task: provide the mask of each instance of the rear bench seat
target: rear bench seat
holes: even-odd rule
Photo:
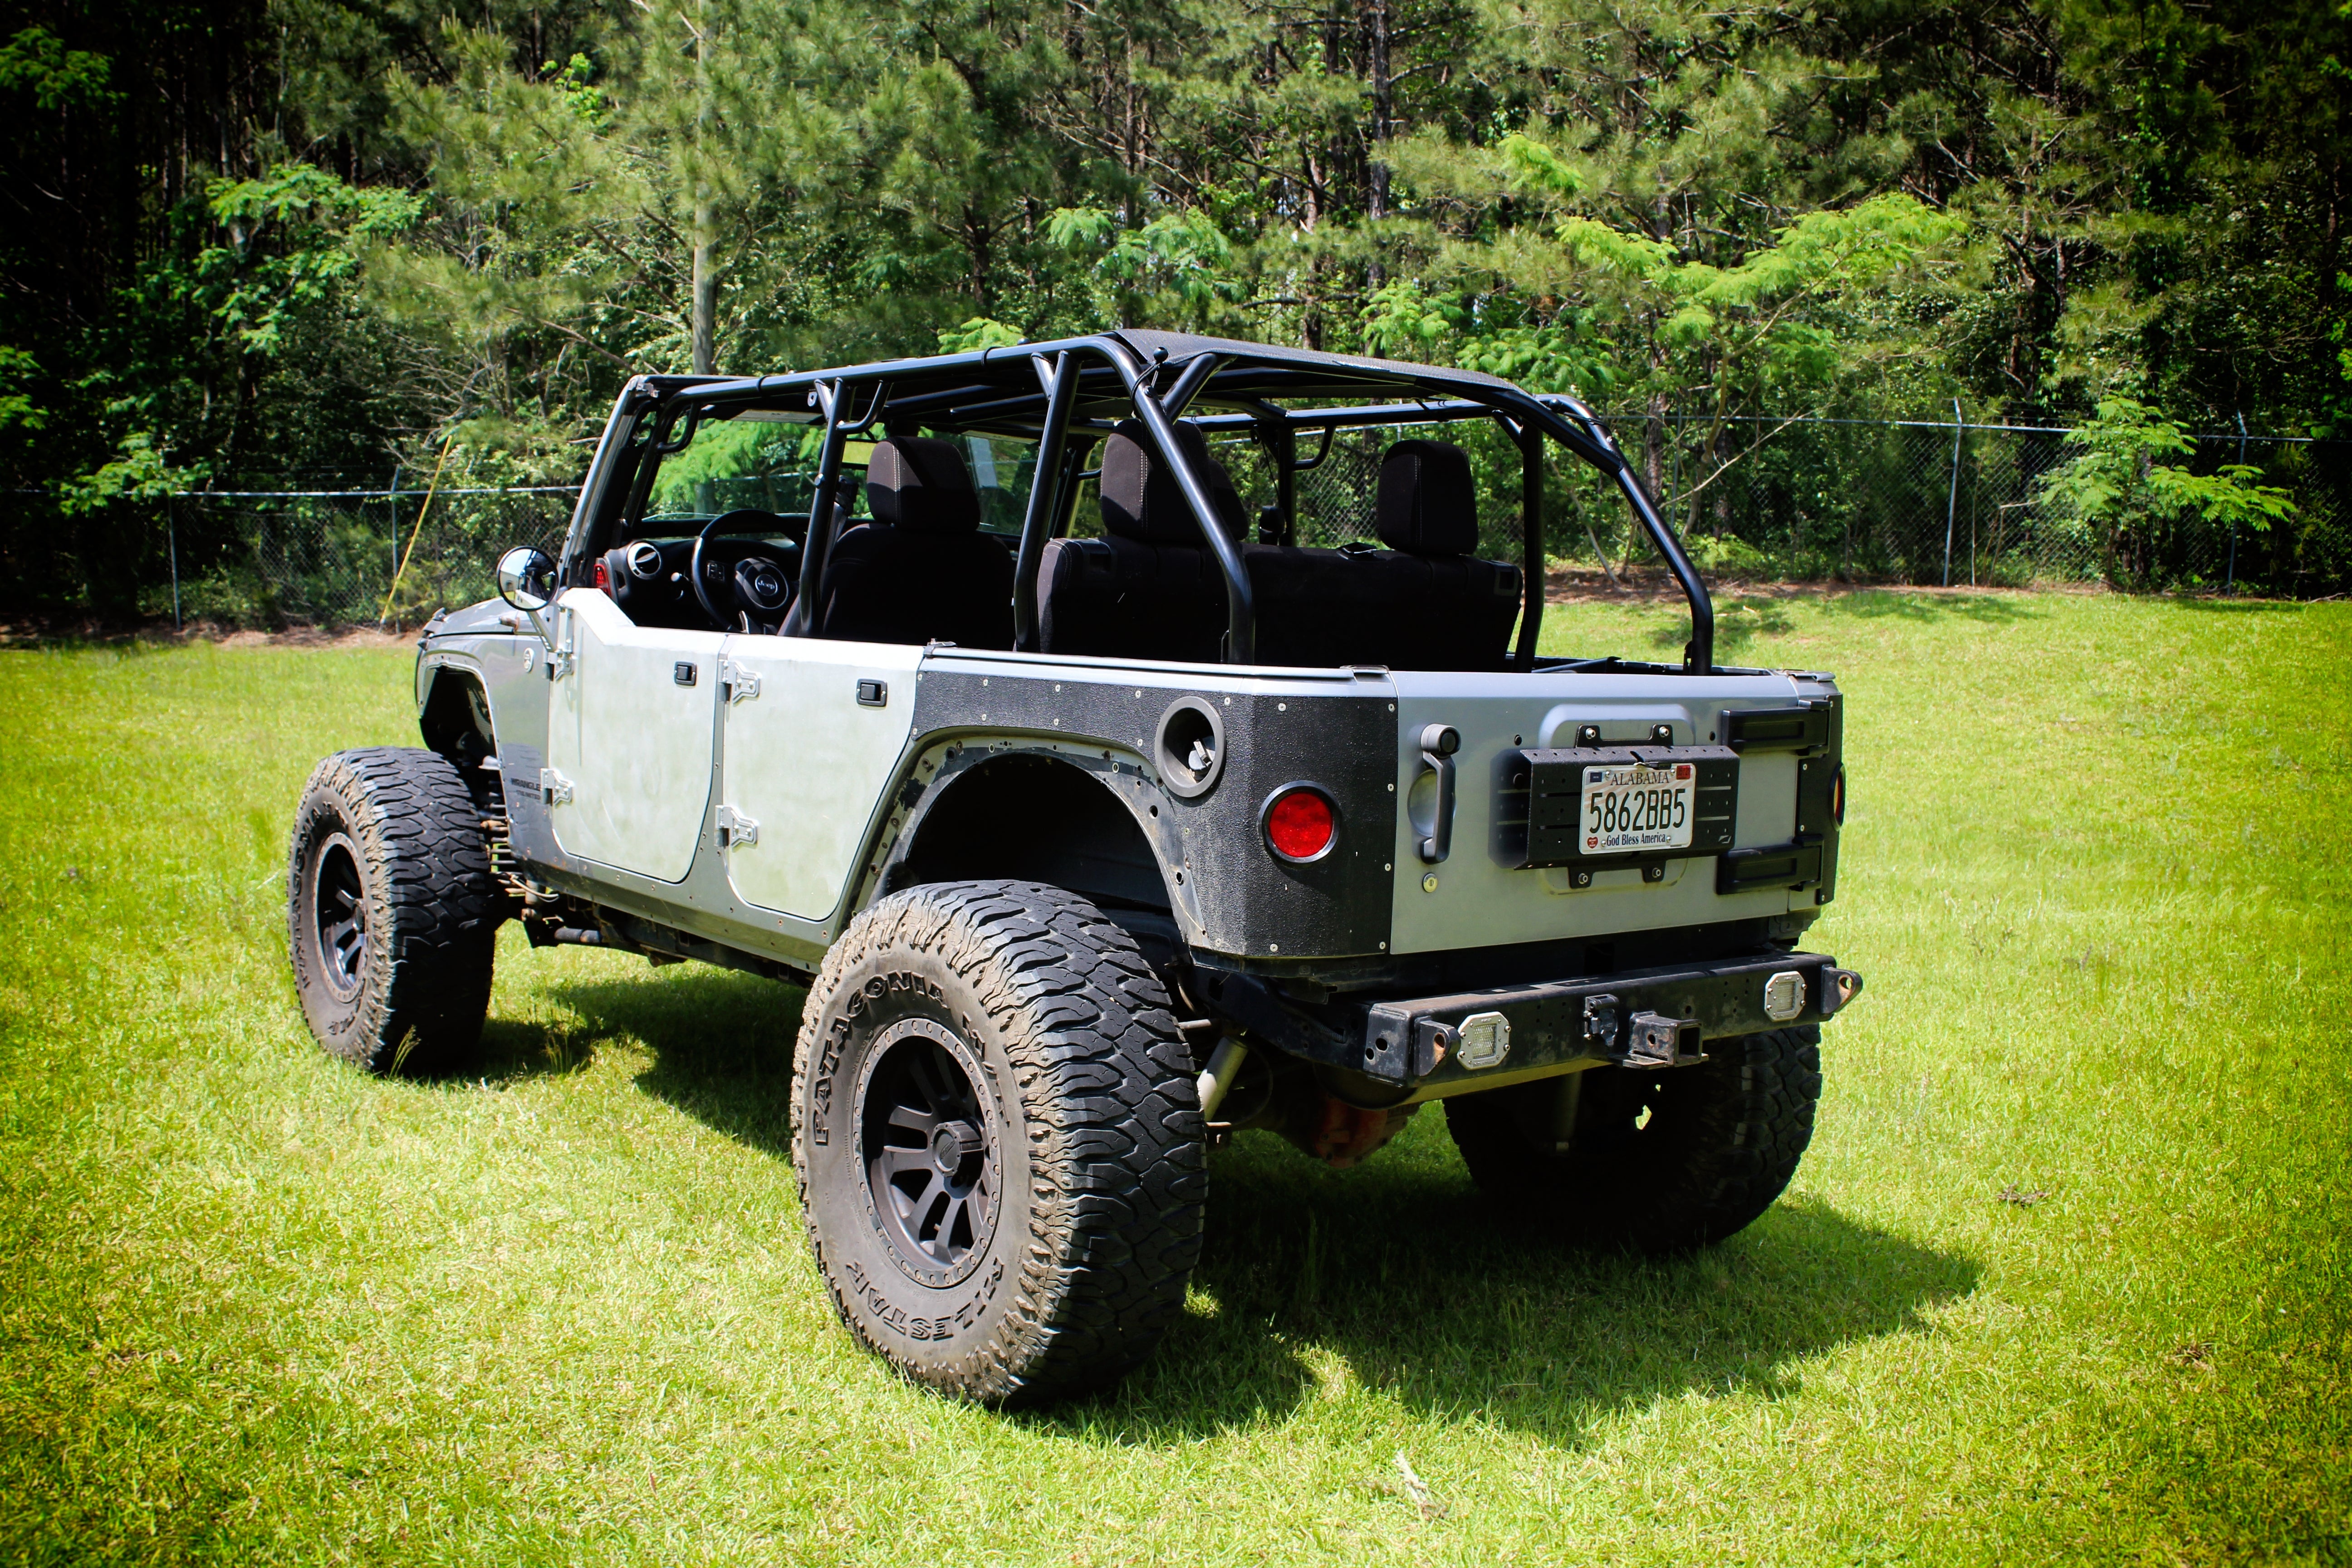
[[[1235,488],[1194,426],[1178,424],[1178,435],[1241,553],[1255,593],[1257,662],[1295,666],[1381,665],[1394,668],[1494,669],[1503,668],[1521,592],[1517,567],[1473,558],[1477,538],[1475,489],[1467,455],[1449,443],[1400,441],[1383,458],[1376,502],[1377,532],[1391,550],[1328,550],[1241,544],[1244,513]],[[1045,651],[1188,661],[1216,660],[1228,617],[1223,576],[1174,482],[1143,445],[1143,431],[1131,421],[1119,426],[1106,447],[1100,488],[1106,539],[1050,542],[1040,573],[1041,646]]]

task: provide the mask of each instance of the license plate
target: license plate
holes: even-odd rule
[[[1582,853],[1591,856],[1688,847],[1693,841],[1696,776],[1692,763],[1680,763],[1664,765],[1591,766],[1584,769],[1580,825]]]

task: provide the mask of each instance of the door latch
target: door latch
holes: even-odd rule
[[[716,828],[719,847],[722,849],[756,844],[759,837],[759,826],[757,822],[742,815],[730,806],[720,805],[716,811]]]
[[[542,768],[540,776],[540,787],[544,805],[550,806],[571,802],[574,795],[574,784],[552,768]]]
[[[759,675],[735,660],[723,658],[719,661],[719,678],[724,698],[730,705],[758,697],[761,684]]]

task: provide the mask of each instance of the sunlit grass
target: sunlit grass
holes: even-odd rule
[[[1837,671],[1850,695],[1851,807],[1842,895],[1812,942],[1869,974],[1866,997],[1829,1036],[1822,1130],[1789,1198],[1729,1246],[1675,1264],[1564,1257],[1486,1219],[1433,1112],[1363,1170],[1338,1174],[1255,1135],[1217,1160],[1209,1245],[1184,1323],[1144,1372],[1106,1399],[1015,1418],[946,1405],[901,1385],[836,1328],[802,1247],[784,1143],[784,1084],[798,993],[733,974],[506,942],[484,1066],[464,1082],[375,1082],[326,1062],[303,1033],[284,971],[281,853],[294,792],[320,753],[414,737],[402,652],[93,649],[0,653],[0,1557],[37,1560],[1213,1563],[2344,1561],[2352,1552],[2347,983],[2352,609],[1883,594],[1727,608],[1725,658]],[[1555,607],[1548,647],[1656,657],[1683,633],[1664,608]]]

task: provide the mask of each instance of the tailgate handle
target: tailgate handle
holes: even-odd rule
[[[1461,744],[1458,731],[1449,725],[1435,722],[1423,727],[1419,739],[1423,766],[1436,774],[1436,795],[1432,835],[1419,839],[1419,854],[1425,863],[1436,864],[1449,858],[1456,788],[1456,768],[1453,758]]]

